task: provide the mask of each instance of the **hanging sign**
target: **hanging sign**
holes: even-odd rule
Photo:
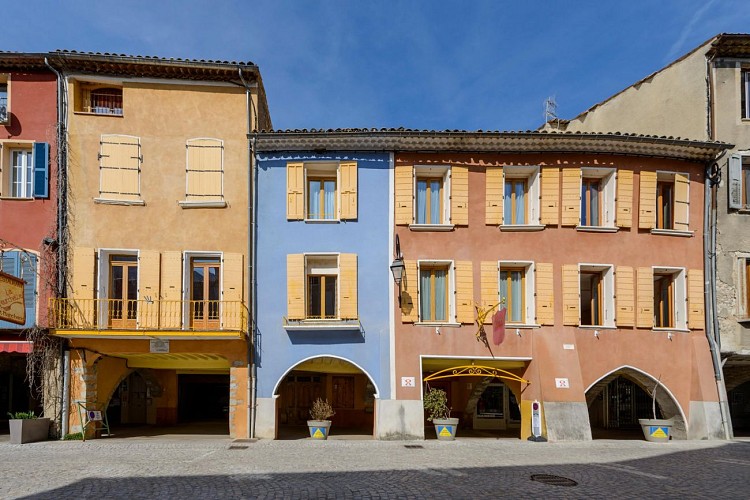
[[[9,274],[0,271],[0,320],[7,321],[16,324],[22,325],[26,323],[26,310],[24,300],[24,289],[25,281]]]
[[[155,339],[150,339],[150,353],[170,353],[169,344],[169,340]]]

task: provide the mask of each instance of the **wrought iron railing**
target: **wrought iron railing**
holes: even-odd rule
[[[248,310],[242,301],[221,301],[215,300],[193,301],[144,300],[109,299],[50,299],[49,327],[60,330],[173,330],[198,332],[203,331],[244,331],[247,327]]]
[[[93,90],[93,91],[84,92],[83,105],[84,111],[97,114],[114,115],[123,115],[123,99],[121,91],[119,93],[111,89],[105,89],[100,91]]]

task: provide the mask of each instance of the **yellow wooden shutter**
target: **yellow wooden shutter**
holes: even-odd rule
[[[74,325],[79,327],[90,326],[94,324],[95,300],[95,252],[93,248],[81,247],[75,247],[73,253],[73,266],[71,278],[71,283],[73,304],[70,321]]]
[[[180,328],[183,311],[182,280],[182,253],[179,251],[165,251],[162,256],[161,263],[161,302],[160,306],[161,328],[171,329]]]
[[[704,280],[703,271],[699,269],[690,269],[688,273],[688,325],[690,329],[705,329],[704,292]]]
[[[413,323],[418,321],[418,267],[416,261],[409,260],[405,260],[405,269],[401,284],[401,306],[402,322],[409,322]]]
[[[656,172],[646,171],[640,171],[639,199],[639,222],[638,227],[641,229],[652,229],[656,227],[656,202],[657,176]]]
[[[451,213],[450,215],[451,223],[457,225],[468,225],[468,167],[464,166],[453,165],[451,168],[450,195],[451,201]]]
[[[482,306],[486,310],[498,303],[499,299],[498,269],[498,265],[497,261],[482,261],[480,270],[481,274],[480,279],[480,294]],[[485,324],[491,324],[494,311],[485,318]]]
[[[581,180],[581,168],[565,168],[562,172],[562,226],[575,226],[580,224],[580,202]]]
[[[485,185],[486,183],[486,212],[485,216],[487,225],[501,225],[503,217],[503,171],[502,167],[488,167],[486,170]]]
[[[287,220],[300,220],[304,219],[305,208],[304,197],[304,163],[289,162],[287,165]]]
[[[456,284],[455,288],[456,298],[456,322],[464,324],[472,324],[475,320],[475,313],[473,303],[473,267],[471,261],[456,261],[454,265]]]
[[[616,299],[616,322],[617,326],[622,326],[631,327],[635,325],[635,292],[634,271],[632,267],[626,266],[618,266],[616,269],[615,289]]]
[[[577,265],[562,265],[563,304],[563,325],[578,325],[580,320],[579,303],[579,273]]]
[[[244,328],[244,293],[243,295],[244,275],[243,254],[237,253],[224,253],[222,265],[222,324],[223,328],[234,330]]]
[[[304,254],[287,254],[287,315],[289,320],[301,320],[305,318],[305,302],[304,298],[305,284],[305,261]]]
[[[130,201],[140,200],[140,171],[141,163],[140,142],[138,137],[119,135],[102,135],[100,143],[100,198]]]
[[[689,227],[689,178],[687,174],[676,173],[674,176],[675,182],[674,224],[674,229],[677,230],[687,231]]]
[[[187,156],[187,177],[186,198],[191,201],[220,201],[223,197],[223,141],[216,139],[191,139],[186,142]]]
[[[140,250],[138,258],[138,326],[142,328],[159,328],[159,305],[160,275],[160,255],[158,251],[148,250]]]
[[[340,301],[339,314],[341,319],[358,319],[358,311],[357,264],[357,254],[345,254],[341,253],[339,257],[340,289]]]
[[[413,167],[410,165],[397,165],[395,168],[395,224],[400,225],[407,225],[413,223]]]
[[[559,220],[560,179],[559,168],[555,167],[543,167],[541,170],[541,212],[540,223],[543,225],[559,225]]]
[[[616,216],[616,226],[629,229],[632,225],[633,185],[633,171],[629,170],[618,170],[617,175]]]
[[[652,328],[654,324],[654,293],[653,268],[638,268],[637,273],[637,305],[636,326],[640,328]]]
[[[358,215],[358,189],[358,169],[357,162],[342,162],[339,167],[341,190],[341,219],[357,219]]]
[[[537,323],[541,325],[554,325],[554,288],[553,265],[550,263],[536,263],[535,268],[536,306]]]

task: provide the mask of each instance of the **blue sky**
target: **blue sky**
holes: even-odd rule
[[[569,118],[665,65],[719,32],[750,32],[750,3],[746,0],[594,0],[564,1],[332,0],[162,1],[158,0],[32,1],[5,3],[0,41],[1,50],[40,51],[63,49],[188,58],[251,61],[260,66],[275,128],[400,127],[427,129],[508,130],[534,129],[543,122],[543,103],[548,96],[556,97],[559,117]]]

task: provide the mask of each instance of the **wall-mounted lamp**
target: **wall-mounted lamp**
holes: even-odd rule
[[[672,332],[668,332],[667,336],[668,340],[672,341],[673,340],[673,336]]]
[[[518,337],[521,337],[521,330],[517,328],[515,332]]]
[[[595,338],[599,339],[600,333],[598,330],[594,330],[594,334]]]
[[[394,281],[399,288],[398,297],[399,303],[399,307],[401,307],[401,283],[405,269],[405,266],[402,254],[401,255],[399,237],[400,236],[396,235],[395,240],[395,258],[391,264],[390,269],[392,273]]]

